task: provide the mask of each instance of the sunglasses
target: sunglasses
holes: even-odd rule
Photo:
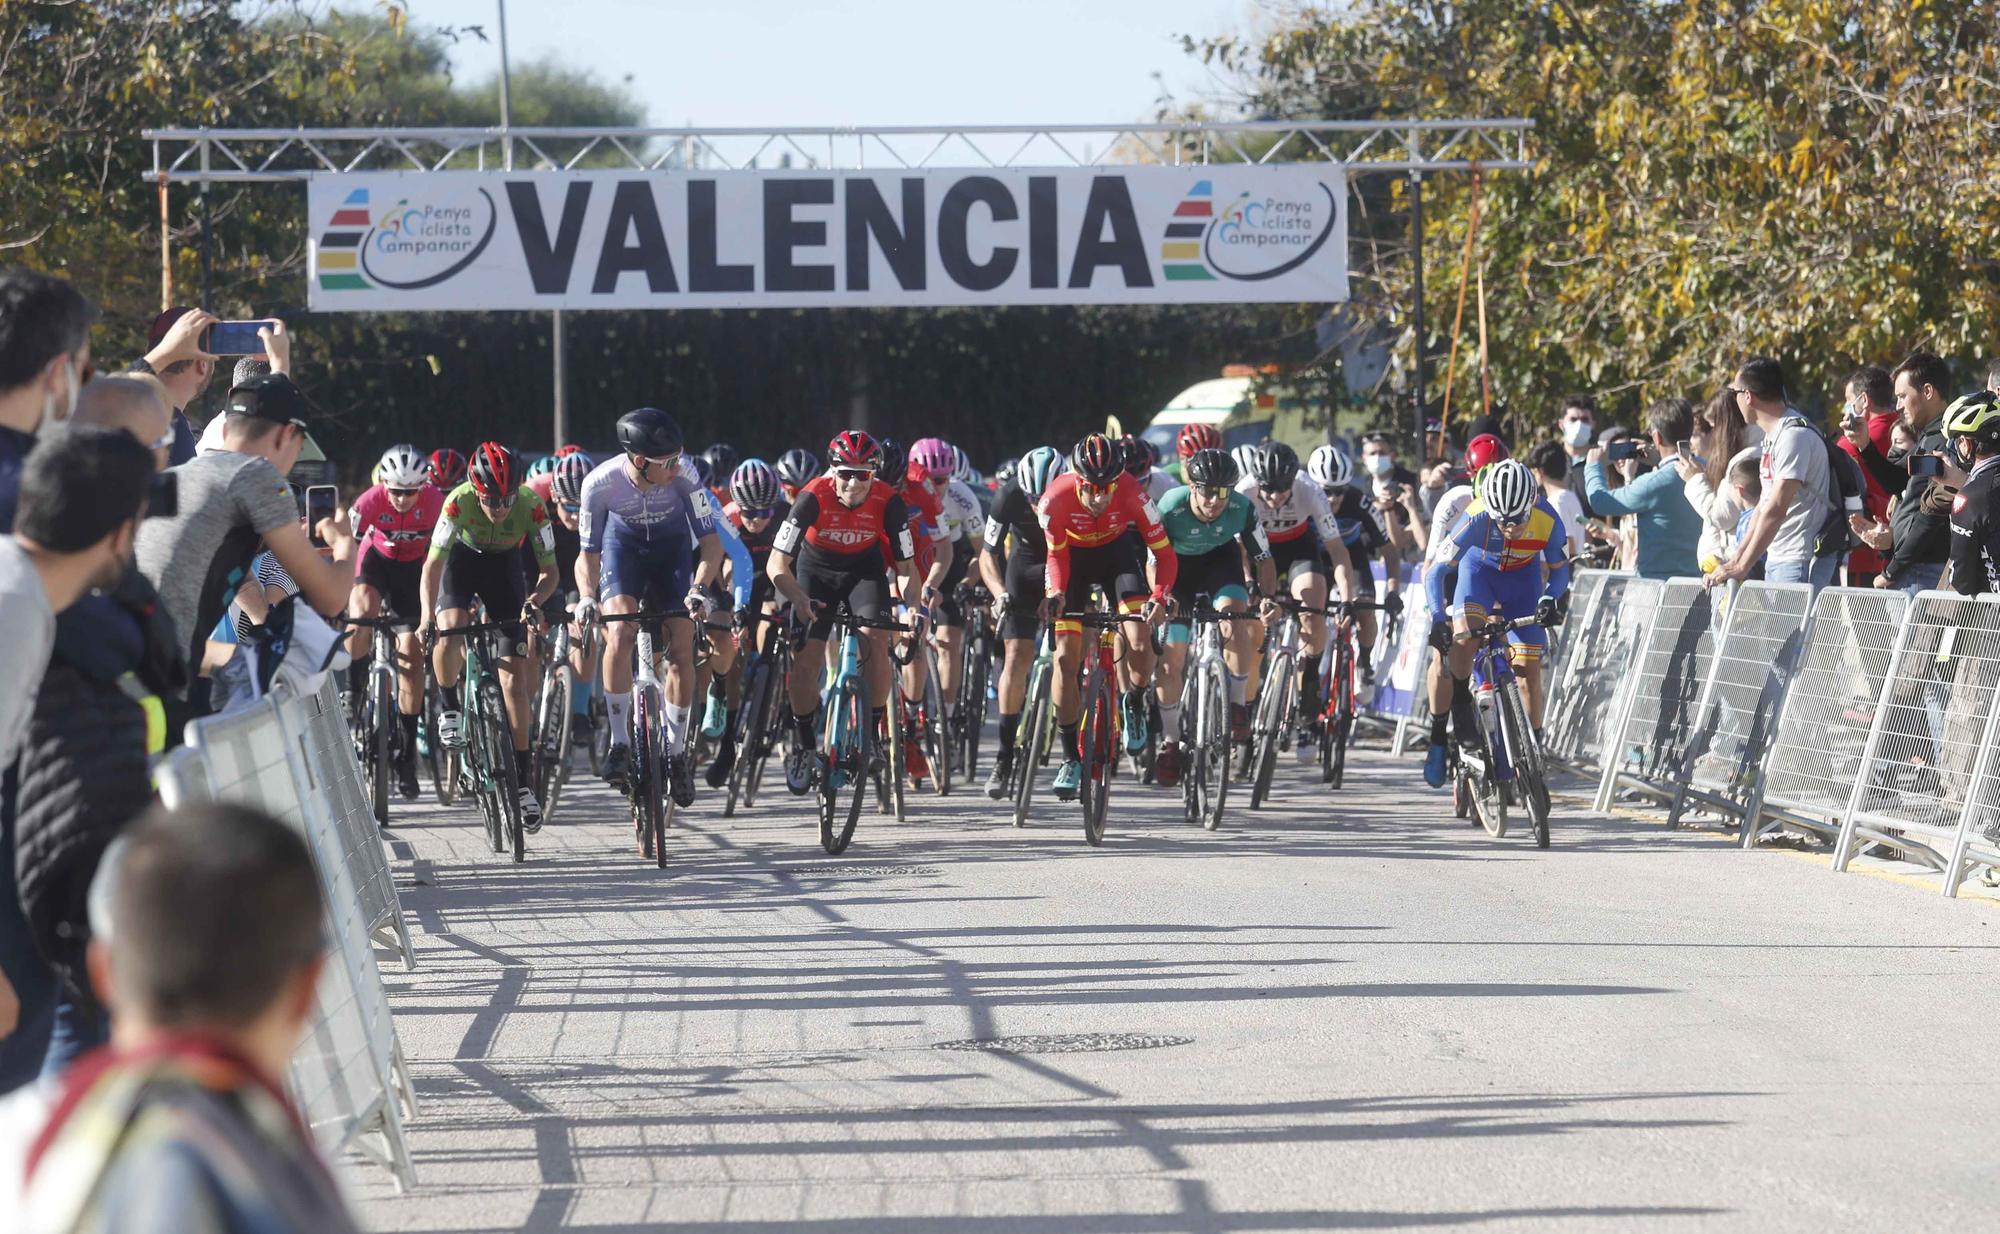
[[[833,470],[833,477],[838,481],[846,483],[858,483],[872,480],[875,474],[873,470],[854,468],[837,468]]]
[[[564,502],[560,504],[561,511],[574,515],[579,513],[581,508],[579,503]]]
[[[1232,490],[1227,486],[1195,485],[1192,488],[1195,495],[1208,500],[1216,500],[1225,498]]]
[[[391,497],[413,497],[419,494],[420,490],[415,488],[387,488],[386,491]]]
[[[517,497],[514,493],[498,498],[487,497],[482,495],[480,499],[483,505],[496,509],[505,509],[510,508],[516,503]]]
[[[1115,488],[1115,483],[1099,485],[1085,481],[1079,480],[1076,487],[1079,496],[1088,499],[1109,495]]]
[[[755,509],[739,509],[740,516],[746,520],[758,520],[770,518],[775,512],[775,506]]]

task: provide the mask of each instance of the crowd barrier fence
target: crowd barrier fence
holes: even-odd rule
[[[308,1123],[329,1153],[354,1150],[388,1169],[401,1189],[415,1185],[415,1175],[401,1121],[418,1116],[415,1092],[400,1046],[377,965],[376,946],[397,951],[406,967],[414,967],[414,956],[333,683],[329,677],[314,695],[265,699],[243,710],[189,724],[186,745],[162,759],[155,771],[161,797],[170,806],[203,799],[253,805],[299,828],[309,843],[327,903],[330,952],[306,1038],[293,1059],[289,1081]]]

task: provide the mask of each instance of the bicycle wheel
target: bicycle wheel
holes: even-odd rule
[[[831,856],[845,851],[854,836],[867,787],[872,716],[863,685],[850,681],[843,683],[832,703],[841,715],[837,726],[829,715],[828,733],[835,735],[826,753],[827,771],[822,777],[820,800],[820,836],[823,850]],[[834,775],[835,768],[845,771],[845,776]]]
[[[1538,848],[1549,847],[1550,801],[1541,754],[1534,738],[1518,683],[1509,680],[1498,692],[1501,700],[1501,713],[1509,756]]]
[[[482,719],[488,730],[489,749],[493,757],[491,768],[494,791],[503,825],[505,845],[511,849],[513,860],[518,863],[525,860],[525,843],[519,799],[520,773],[507,716],[498,686],[490,676],[481,681],[479,689]]]
[[[659,737],[665,723],[657,687],[646,685],[634,690],[630,749],[632,771],[627,781],[643,855],[654,859],[658,868],[665,868],[664,835],[664,799],[667,790],[666,774]]]
[[[542,818],[544,825],[552,819],[567,778],[567,758],[571,733],[572,671],[565,663],[550,670],[544,680],[534,752],[535,781],[542,808]]]
[[[1086,672],[1080,741],[1084,767],[1079,793],[1082,805],[1084,837],[1091,846],[1101,846],[1104,830],[1110,777],[1117,755],[1114,745],[1118,738],[1109,689],[1096,669],[1090,667]]]
[[[892,716],[888,729],[892,774],[888,777],[891,812],[898,823],[906,822],[906,793],[908,773],[907,748],[903,734],[908,732],[910,705],[903,695],[899,684],[892,684],[890,689]]]
[[[920,723],[920,730],[926,754],[932,766],[933,790],[937,796],[948,796],[952,787],[952,752],[948,728],[942,713],[942,693],[934,670],[927,681]],[[933,670],[937,664],[933,657]]]
[[[749,668],[742,683],[742,698],[737,739],[737,761],[729,777],[723,817],[732,817],[740,801],[747,807],[747,795],[755,790],[749,787],[756,761],[756,751],[763,740],[768,691],[769,667],[760,657]]]
[[[1261,691],[1253,733],[1255,763],[1252,784],[1251,808],[1260,809],[1269,795],[1286,719],[1291,706],[1296,674],[1288,656],[1273,656],[1265,690]]]
[[[393,772],[393,734],[396,721],[393,700],[392,676],[384,666],[370,670],[366,711],[370,728],[370,741],[373,814],[379,826],[387,826],[389,819],[389,787]]]
[[[1492,745],[1493,728],[1498,719],[1494,716],[1490,692],[1481,689],[1479,706],[1480,730],[1479,768],[1471,769],[1473,788],[1473,808],[1481,824],[1493,838],[1505,837],[1508,824],[1505,788],[1496,775]]]
[[[1230,746],[1226,680],[1220,665],[1211,663],[1203,686],[1206,731],[1201,737],[1200,756],[1204,794],[1201,822],[1206,830],[1216,830],[1223,818],[1230,778]]]
[[[1045,666],[1031,670],[1017,741],[1013,771],[1015,804],[1013,820],[1015,827],[1025,826],[1035,787],[1037,770],[1046,758],[1050,741],[1049,706],[1049,671]]]
[[[605,759],[613,742],[602,688],[593,689],[586,708],[591,722],[588,756],[593,777],[601,778]]]
[[[979,750],[988,707],[987,696],[991,663],[986,635],[982,626],[975,625],[967,634],[965,662],[961,675],[960,699],[957,714],[962,755],[961,765],[965,782],[972,783],[976,778]]]

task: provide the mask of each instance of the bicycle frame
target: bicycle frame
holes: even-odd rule
[[[1505,635],[1505,626],[1495,630],[1494,623],[1488,623],[1474,654],[1472,680],[1476,700],[1484,692],[1519,688]],[[1482,720],[1492,764],[1491,773],[1496,781],[1509,784],[1515,779],[1514,762],[1498,706],[1490,706]]]

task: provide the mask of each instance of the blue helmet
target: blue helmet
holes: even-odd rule
[[[1017,464],[1015,474],[1018,485],[1031,497],[1039,500],[1053,479],[1068,469],[1061,452],[1050,446],[1040,446],[1028,452]]]

